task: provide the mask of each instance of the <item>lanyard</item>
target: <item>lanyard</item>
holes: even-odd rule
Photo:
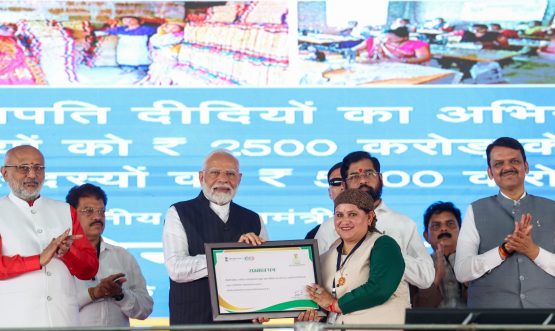
[[[344,244],[343,239],[342,241],[337,248],[337,254],[338,252],[337,259],[336,268],[336,272],[342,269],[348,260],[352,255],[362,244],[366,238],[366,234],[362,239],[357,242],[357,243],[349,253],[345,259],[341,263],[342,251]],[[334,277],[332,285],[332,291],[334,296],[336,296],[336,294],[335,277]],[[343,284],[338,284],[341,285]]]

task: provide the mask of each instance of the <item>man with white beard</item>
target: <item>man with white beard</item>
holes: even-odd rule
[[[227,151],[217,150],[209,154],[205,159],[203,169],[198,173],[203,191],[194,199],[173,204],[166,214],[163,232],[164,261],[170,277],[169,307],[170,311],[170,325],[213,323],[207,274],[207,265],[204,249],[204,243],[229,242],[244,242],[257,246],[268,239],[267,232],[263,222],[259,215],[252,211],[236,204],[231,201],[235,195],[241,179],[238,160]]]
[[[43,154],[33,146],[23,145],[15,147],[6,152],[3,164],[0,168],[2,176],[11,189],[9,195],[0,199],[0,323],[2,328],[54,328],[79,326],[79,309],[77,301],[75,277],[82,280],[92,278],[98,271],[98,261],[95,250],[85,237],[75,210],[69,204],[44,197],[41,192],[45,179],[45,160]]]

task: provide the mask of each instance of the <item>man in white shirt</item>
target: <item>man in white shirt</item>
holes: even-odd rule
[[[528,194],[525,190],[524,184],[529,168],[523,146],[514,138],[502,137],[489,144],[486,150],[488,176],[495,181],[500,190],[497,195],[477,200],[469,206],[462,224],[456,251],[455,273],[459,282],[469,282],[468,295],[468,307],[476,308],[555,308],[555,249],[554,245],[555,221],[555,201]]]
[[[213,323],[207,275],[207,264],[204,252],[204,243],[225,242],[244,242],[257,246],[268,239],[267,232],[263,222],[258,214],[232,202],[242,177],[237,159],[227,151],[217,149],[205,158],[203,169],[198,173],[203,190],[196,198],[176,203],[171,206],[166,215],[163,232],[163,244],[165,264],[170,277],[170,325],[197,324]]]
[[[77,210],[79,220],[86,236],[89,241],[96,250],[99,261],[99,271],[91,280],[77,280],[77,297],[80,311],[79,315],[82,326],[128,327],[130,318],[145,320],[151,314],[153,307],[153,301],[146,288],[146,283],[139,266],[134,257],[122,247],[109,244],[103,240],[102,235],[105,228],[105,210],[107,199],[105,192],[99,187],[91,184],[85,184],[71,188],[65,200]]]
[[[419,288],[429,288],[434,280],[435,274],[434,264],[417,230],[416,223],[408,217],[387,207],[381,198],[383,183],[380,171],[380,164],[377,158],[371,156],[368,152],[362,151],[349,153],[342,161],[341,174],[347,189],[358,189],[368,192],[375,201],[375,211],[377,218],[376,228],[385,234],[394,238],[400,247],[406,264],[404,277],[407,282]],[[334,227],[334,220],[330,219],[322,224],[314,239],[317,239],[320,253],[326,252],[333,242],[339,238]]]

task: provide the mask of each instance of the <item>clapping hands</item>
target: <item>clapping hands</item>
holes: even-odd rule
[[[41,266],[47,265],[55,256],[59,258],[65,255],[69,251],[72,244],[74,240],[81,239],[83,235],[70,235],[70,229],[68,229],[56,238],[54,237],[47,247],[40,253],[39,260]]]
[[[98,299],[106,297],[114,297],[118,296],[122,294],[122,284],[128,279],[124,278],[125,274],[123,273],[117,273],[112,275],[111,275],[102,279],[99,284],[92,288],[93,294],[95,299]]]
[[[532,236],[532,231],[533,227],[531,223],[532,221],[532,215],[528,213],[522,215],[520,222],[515,222],[515,227],[513,233],[509,234],[505,239],[505,248],[510,252],[517,252],[525,255],[533,260],[538,256],[539,252],[539,246],[533,241]]]

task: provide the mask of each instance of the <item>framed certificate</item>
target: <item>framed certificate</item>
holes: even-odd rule
[[[315,283],[321,283],[319,255],[316,240],[304,240],[274,241],[267,242],[260,246],[253,246],[242,243],[223,243],[205,244],[213,319],[217,321],[238,320],[244,320],[260,317],[276,318],[281,317],[296,317],[299,313],[308,309],[319,309],[318,305],[310,299],[306,291],[306,286]],[[321,316],[325,314],[320,311]]]

